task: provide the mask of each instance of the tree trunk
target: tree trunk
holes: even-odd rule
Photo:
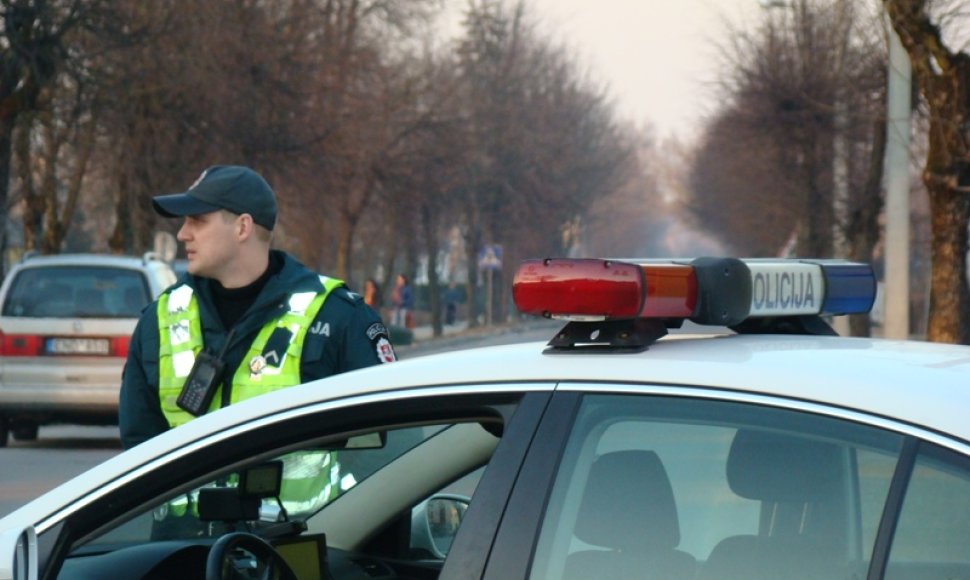
[[[118,189],[116,193],[115,209],[115,225],[111,235],[108,240],[109,251],[115,254],[122,254],[129,245],[128,241],[132,238],[131,202],[130,181],[125,169],[118,169],[117,178]]]
[[[395,268],[395,264],[399,255],[400,247],[399,241],[403,236],[404,227],[401,223],[400,214],[396,212],[391,212],[388,225],[386,229],[385,244],[385,251],[381,265],[383,279],[378,280],[381,287],[381,304],[385,305],[389,305],[390,292],[396,278]]]
[[[970,55],[949,49],[944,41],[942,29],[931,21],[927,0],[883,0],[894,29],[910,57],[913,72],[929,110],[928,149],[923,177],[930,199],[932,233],[931,253],[932,257],[930,304],[927,337],[930,341],[970,344],[970,291],[967,279],[968,224],[970,220],[970,148],[967,142],[970,112]]]
[[[7,226],[8,211],[8,185],[10,180],[13,133],[16,122],[16,115],[5,115],[0,117],[0,239],[2,239],[0,259],[0,280],[6,275]]]
[[[879,217],[884,207],[881,191],[887,140],[886,119],[878,119],[872,123],[872,146],[869,154],[868,173],[863,189],[853,205],[843,234],[849,245],[849,259],[861,262],[870,262],[873,258],[873,249],[878,242],[880,235]],[[871,336],[871,317],[867,315],[852,315],[849,319],[851,336]]]
[[[20,116],[24,121],[18,129],[15,135],[14,152],[17,162],[17,169],[21,186],[23,202],[23,213],[22,222],[24,241],[24,250],[43,252],[42,242],[44,229],[44,215],[46,211],[46,199],[42,192],[36,191],[33,170],[33,160],[31,148],[31,140],[32,124],[28,117]]]
[[[481,247],[482,243],[481,231],[477,222],[477,214],[473,208],[470,212],[469,224],[465,237],[466,258],[468,266],[468,277],[466,289],[468,300],[468,328],[474,328],[479,326],[478,315],[478,251]]]
[[[970,221],[970,195],[947,187],[939,182],[927,184],[930,194],[932,233],[932,263],[930,303],[927,337],[930,341],[963,344],[970,344],[970,289],[967,278],[967,262],[965,253],[968,246],[967,226]]]
[[[353,235],[354,225],[348,217],[344,216],[340,221],[338,227],[338,243],[334,276],[347,281],[351,272]]]
[[[439,245],[437,233],[437,211],[428,203],[424,203],[421,209],[421,214],[424,230],[425,252],[428,257],[426,272],[428,278],[429,306],[433,332],[433,336],[438,337],[442,336],[443,330],[441,311],[441,298],[440,283],[438,277],[436,257],[439,253]]]

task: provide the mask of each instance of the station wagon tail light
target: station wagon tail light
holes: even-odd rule
[[[20,335],[0,333],[0,356],[7,356],[11,357],[22,356],[37,356],[41,355],[43,348],[43,340],[41,336],[27,335]]]
[[[685,319],[700,324],[764,329],[780,320],[806,322],[809,316],[868,313],[874,303],[876,288],[875,277],[870,265],[840,260],[700,258],[691,260],[651,260],[559,259],[527,260],[521,264],[513,279],[513,298],[517,308],[526,314],[577,322],[622,321],[661,321],[665,327],[679,326]]]
[[[111,339],[111,355],[115,357],[127,358],[130,342],[130,336],[118,336]]]

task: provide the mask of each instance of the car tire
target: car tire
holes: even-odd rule
[[[17,441],[35,441],[38,437],[39,426],[35,423],[24,423],[22,424],[15,424],[10,430]]]
[[[8,443],[9,437],[9,423],[7,418],[1,415],[0,416],[0,448],[6,447]]]

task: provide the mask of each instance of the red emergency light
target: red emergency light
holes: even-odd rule
[[[697,280],[692,266],[670,263],[645,265],[597,259],[547,259],[524,261],[516,273],[513,282],[513,298],[518,309],[524,313],[558,319],[594,321],[599,320],[643,318],[690,318],[694,312],[697,299]]]

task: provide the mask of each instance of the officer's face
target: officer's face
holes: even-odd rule
[[[227,212],[219,211],[195,216],[187,216],[176,238],[185,244],[188,261],[188,272],[194,275],[221,280],[224,273],[234,267],[235,258],[238,252],[235,222]]]

